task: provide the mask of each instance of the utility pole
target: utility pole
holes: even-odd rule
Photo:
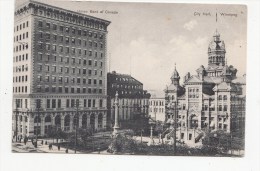
[[[36,99],[36,103],[37,113],[37,124],[36,135],[36,139],[35,148],[37,148],[38,135],[39,127],[38,129],[39,125],[38,127],[39,122],[38,124],[39,120],[39,111],[41,107],[41,100],[40,99]]]
[[[176,154],[176,141],[177,137],[176,136],[177,122],[177,117],[178,111],[177,106],[178,108],[177,104],[178,106],[177,101],[175,101],[175,105],[174,118],[174,154]]]
[[[77,147],[77,137],[78,123],[79,122],[78,113],[79,103],[79,99],[77,99],[76,102],[76,110],[75,125],[75,149],[74,153],[76,153]]]

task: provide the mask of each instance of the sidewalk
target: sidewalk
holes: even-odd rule
[[[37,145],[38,143],[38,147],[36,148],[32,145],[31,141],[27,142],[26,145],[23,143],[15,142],[12,144],[12,148],[13,152],[21,152],[25,153],[29,152],[40,153],[59,153],[66,154],[66,148],[60,147],[60,150],[57,149],[59,148],[55,145],[52,145],[52,149],[50,151],[49,146],[50,145],[48,144],[53,143],[53,140],[50,140],[39,139]],[[74,149],[68,149],[68,153],[74,154]],[[45,141],[49,142],[48,143],[47,145],[45,145]],[[43,145],[41,144],[42,140],[43,140]],[[76,153],[81,153],[77,151]]]

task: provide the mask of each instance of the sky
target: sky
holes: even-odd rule
[[[164,88],[170,83],[170,78],[174,70],[175,63],[181,78],[180,82],[182,83],[184,75],[188,72],[192,74],[196,74],[195,70],[201,65],[207,66],[208,59],[207,54],[208,46],[216,29],[217,29],[226,46],[226,56],[228,65],[232,65],[239,70],[237,75],[241,76],[246,73],[247,21],[247,10],[246,6],[240,5],[221,5],[183,4],[141,3],[95,2],[74,2],[67,0],[62,1],[46,0],[42,0],[41,2],[67,9],[74,11],[84,11],[85,14],[97,17],[111,21],[111,23],[108,27],[107,50],[109,61],[109,71],[114,71],[124,74],[130,74],[144,84],[144,89],[151,90],[162,93]],[[115,14],[97,13],[91,15],[90,10],[99,11],[105,10],[117,12]],[[223,13],[232,14],[224,16]],[[26,0],[19,0],[20,3]],[[216,12],[217,14],[217,23],[216,20]]]

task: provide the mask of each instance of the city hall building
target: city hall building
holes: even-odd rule
[[[13,39],[14,44],[13,55],[13,131],[14,135],[24,136],[35,135],[46,135],[50,127],[54,126],[68,132],[74,131],[76,125],[80,128],[87,128],[97,132],[106,129],[107,107],[107,83],[106,65],[107,59],[106,51],[107,43],[107,28],[110,22],[102,19],[90,16],[34,1],[29,1],[15,8],[14,38]]]
[[[240,77],[236,77],[237,69],[232,66],[227,64],[225,55],[226,51],[224,41],[220,39],[220,34],[216,31],[208,47],[208,66],[205,67],[202,65],[196,70],[197,74],[195,75],[186,74],[184,78],[184,86],[180,86],[180,77],[176,67],[171,77],[172,83],[165,88],[166,108],[166,116],[167,120],[175,119],[174,117],[176,114],[176,122],[178,123],[177,134],[177,138],[182,141],[193,144],[200,142],[204,132],[207,130],[212,131],[222,130],[229,133],[239,132],[243,132],[245,127],[245,114],[246,92],[246,76]]]

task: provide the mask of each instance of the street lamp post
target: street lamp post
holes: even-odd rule
[[[41,100],[40,99],[36,99],[36,103],[37,113],[37,123],[36,136],[35,148],[37,148],[38,135],[39,127],[38,129],[39,125],[38,127],[39,117],[39,111],[41,107]]]
[[[76,153],[77,147],[77,136],[78,122],[79,121],[78,118],[78,113],[79,103],[79,99],[77,99],[76,102],[76,110],[75,125],[75,149],[74,153]]]
[[[115,107],[115,121],[113,134],[114,136],[118,134],[119,125],[118,120],[118,103],[119,105],[118,98],[118,92],[116,92],[115,99],[115,103],[114,101]]]

